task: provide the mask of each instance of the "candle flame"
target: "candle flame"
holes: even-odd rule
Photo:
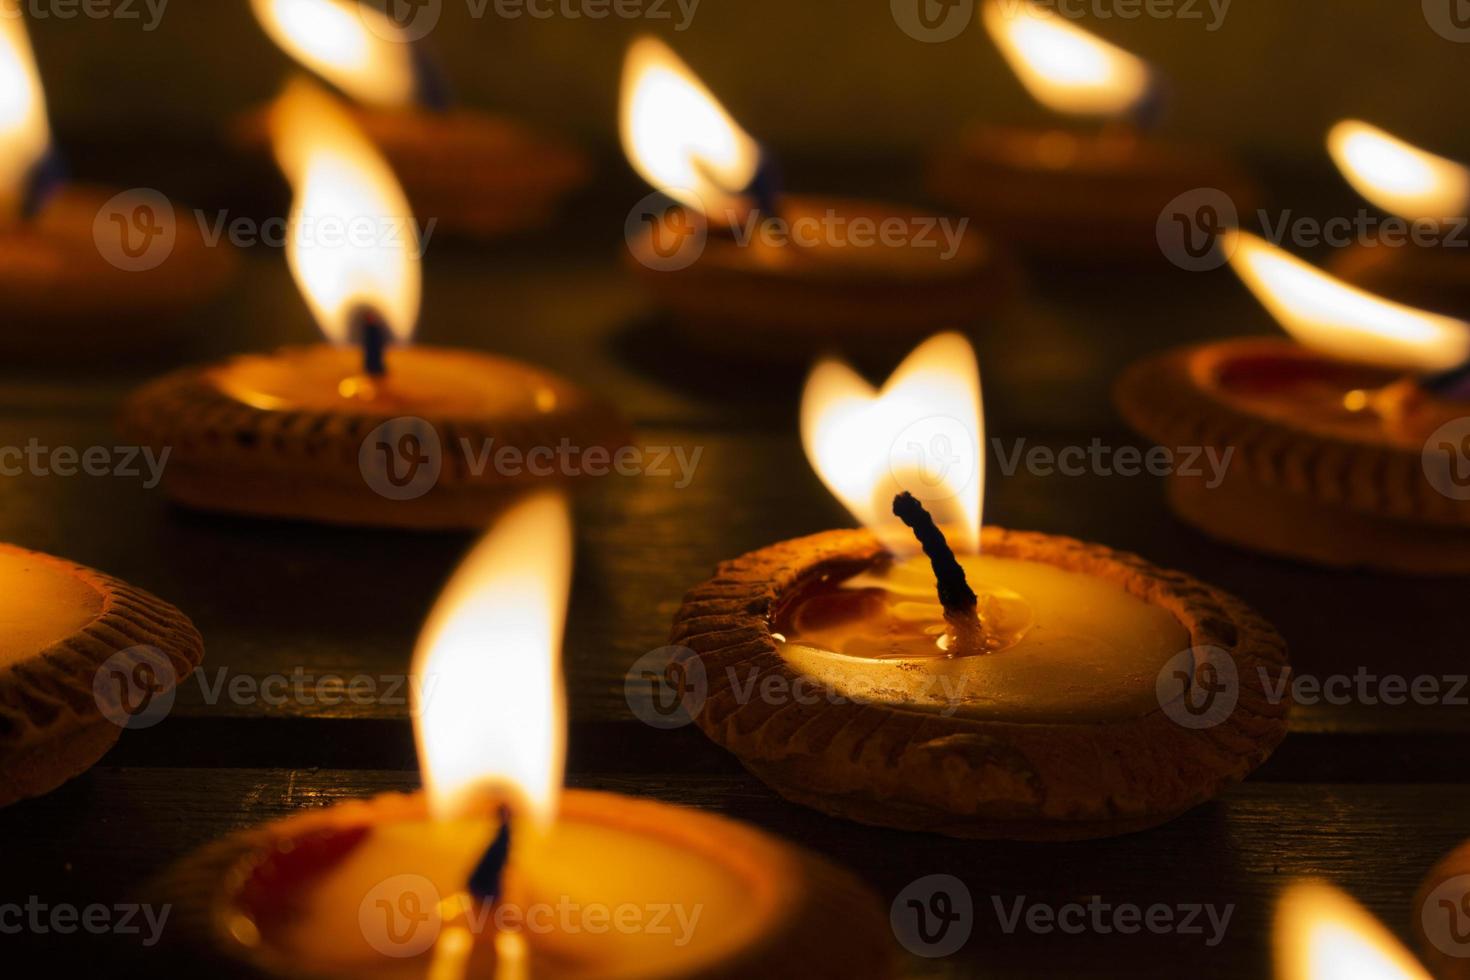
[[[1470,323],[1392,302],[1338,280],[1256,236],[1237,230],[1227,231],[1222,242],[1236,273],[1285,330],[1302,344],[1339,358],[1410,371],[1429,373],[1455,368],[1470,360]]]
[[[620,131],[624,151],[634,168],[649,184],[686,205],[715,213],[737,208],[742,191],[751,183],[759,167],[760,149],[691,70],[667,45],[648,36],[635,40],[626,54],[621,86]]]
[[[383,107],[404,107],[415,101],[416,79],[410,40],[388,16],[356,0],[251,0],[255,16],[270,38],[295,60],[360,102]]]
[[[982,9],[982,22],[1009,64],[1031,96],[1053,111],[1078,115],[1120,116],[1135,108],[1149,96],[1152,85],[1150,68],[1142,59],[1098,37],[1028,0],[986,0]]]
[[[14,0],[0,0],[0,213],[12,214],[20,210],[27,180],[34,167],[45,155],[50,139],[43,89],[18,3]]]
[[[1370,914],[1340,890],[1320,882],[1304,882],[1291,886],[1283,895],[1275,916],[1275,958],[1277,980],[1429,980],[1429,975],[1405,948]]]
[[[808,459],[827,488],[896,555],[910,554],[919,549],[912,535],[892,512],[892,499],[904,489],[918,497],[939,523],[946,525],[951,545],[958,551],[978,552],[984,477],[984,432],[978,364],[970,343],[958,333],[943,333],[927,340],[910,353],[878,391],[846,364],[830,358],[818,363],[807,380],[801,406],[801,434]]]
[[[399,342],[412,336],[419,309],[421,285],[417,232],[406,197],[390,167],[336,99],[312,83],[299,81],[292,83],[272,108],[271,131],[277,160],[293,191],[287,259],[297,284],[324,334],[335,343],[351,342],[353,316],[365,307],[380,315]]]
[[[1328,133],[1327,144],[1330,155],[1345,178],[1360,195],[1379,208],[1404,218],[1438,220],[1463,216],[1470,204],[1470,169],[1455,161],[1424,151],[1366,122],[1351,119],[1338,122]]]
[[[569,506],[558,493],[539,493],[514,504],[494,524],[461,563],[433,607],[419,637],[413,660],[415,732],[422,774],[434,817],[451,819],[476,813],[487,792],[510,794],[515,811],[544,827],[554,818],[564,769],[565,712],[560,657],[572,562],[573,536]]]

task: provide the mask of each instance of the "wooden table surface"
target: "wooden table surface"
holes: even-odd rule
[[[860,827],[781,802],[693,729],[655,731],[632,717],[623,685],[630,664],[663,643],[682,593],[724,559],[784,538],[849,523],[804,463],[794,421],[803,367],[746,365],[689,349],[674,339],[621,267],[621,205],[642,196],[630,188],[581,206],[552,231],[493,246],[432,241],[427,258],[422,341],[478,347],[533,359],[612,397],[636,425],[638,444],[700,453],[692,481],[656,476],[602,479],[578,504],[578,559],[565,650],[571,725],[568,781],[719,811],[751,822],[848,865],[879,892],[886,906],[910,881],[939,872],[961,877],[974,899],[974,934],[956,955],[926,960],[894,946],[904,976],[1266,976],[1271,907],[1280,887],[1297,876],[1325,876],[1349,889],[1401,936],[1407,933],[1411,893],[1434,859],[1470,833],[1465,706],[1305,705],[1278,755],[1248,783],[1163,828],[1117,840],[1053,845],[973,843]],[[301,808],[417,784],[410,722],[398,687],[424,613],[470,539],[463,535],[340,529],[184,512],[135,478],[27,475],[0,479],[0,538],[95,566],[169,599],[192,617],[206,638],[206,660],[161,725],[126,735],[100,766],[50,795],[0,810],[0,901],[113,902],[135,896],[151,875],[198,844]],[[1237,592],[1279,626],[1302,674],[1464,675],[1464,582],[1323,571],[1253,556],[1212,543],[1168,516],[1155,477],[1002,475],[992,456],[986,514],[991,523],[1072,535],[1138,552]],[[1011,445],[1138,445],[1109,404],[1111,379],[1135,356],[1193,339],[1273,329],[1228,273],[1189,274],[1158,261],[1129,276],[1031,268],[1028,296],[1015,308],[976,328],[990,433]],[[120,398],[141,380],[177,364],[314,336],[277,250],[244,251],[240,275],[226,296],[194,314],[185,346],[112,362],[0,365],[0,446],[116,446],[113,418]],[[997,906],[1090,900],[1234,907],[1220,942],[1197,935],[1040,934],[1002,929]],[[312,693],[335,677],[373,677],[383,696],[329,703],[317,696],[274,703],[229,696],[231,682],[299,674]],[[125,956],[142,971],[155,962],[128,937],[89,938],[0,934],[0,948],[27,941],[54,958]]]

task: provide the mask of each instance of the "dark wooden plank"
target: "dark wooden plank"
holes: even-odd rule
[[[1435,859],[1464,836],[1470,788],[1462,786],[1364,786],[1251,784],[1156,831],[1105,841],[1051,845],[968,842],[861,827],[785,804],[744,774],[693,776],[652,772],[639,775],[573,775],[570,784],[613,790],[721,812],[770,830],[854,869],[889,902],[912,881],[935,872],[955,875],[967,884],[976,914],[973,934],[959,954],[938,961],[905,957],[905,975],[994,977],[1155,975],[1165,962],[1175,976],[1233,977],[1266,975],[1268,925],[1273,901],[1282,885],[1302,876],[1323,876],[1350,890],[1396,931],[1403,933],[1413,888]],[[323,770],[123,769],[102,766],[54,794],[0,811],[0,840],[4,840],[5,896],[34,894],[47,903],[117,902],[131,896],[148,899],[143,882],[172,860],[206,841],[297,810],[416,785],[414,773]],[[1089,901],[1092,895],[1111,905],[1212,905],[1234,909],[1222,939],[1211,947],[1205,935],[1040,934],[1002,929],[994,901],[1009,911],[1017,900],[1054,906]],[[34,936],[28,939],[62,955],[77,947]]]

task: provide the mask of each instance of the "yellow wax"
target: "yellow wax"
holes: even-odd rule
[[[45,648],[80,631],[101,614],[102,594],[60,564],[44,556],[4,548],[0,553],[0,666],[31,658]]]
[[[242,402],[266,411],[337,411],[361,408],[453,418],[532,418],[552,412],[575,394],[564,381],[526,364],[473,351],[416,346],[392,347],[386,353],[386,375],[371,380],[361,377],[362,353],[355,348],[320,345],[285,348],[270,354],[240,356],[209,370],[208,377],[221,391]]]
[[[261,937],[300,969],[334,975],[412,977],[455,975],[510,977],[610,977],[692,973],[748,943],[771,912],[771,894],[734,864],[678,844],[678,838],[639,828],[602,824],[593,816],[562,817],[541,839],[519,832],[505,881],[507,902],[525,924],[512,938],[480,904],[463,902],[465,882],[499,826],[489,817],[440,824],[425,820],[380,824],[342,860],[295,889],[272,934]],[[676,808],[666,808],[671,826],[683,819]]]
[[[862,602],[848,603],[854,614],[834,620],[805,614],[800,601],[776,626],[787,631],[779,648],[789,665],[837,696],[994,720],[1022,722],[1092,722],[1135,718],[1157,709],[1156,678],[1170,659],[1190,646],[1188,632],[1169,611],[1138,599],[1109,581],[1037,562],[990,556],[964,556],[959,559],[977,596],[988,642],[982,649],[952,650],[930,563],[923,556],[842,583],[835,591],[870,590]],[[796,629],[805,620],[816,620],[808,632]]]

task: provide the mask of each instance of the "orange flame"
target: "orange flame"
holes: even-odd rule
[[[1305,882],[1291,886],[1282,896],[1275,919],[1275,959],[1277,980],[1429,980],[1429,974],[1377,920],[1344,893],[1325,883]]]
[[[1410,371],[1430,373],[1455,368],[1470,360],[1470,323],[1385,300],[1332,277],[1250,233],[1230,229],[1221,240],[1235,272],[1282,326],[1300,343],[1336,357]]]
[[[506,510],[464,560],[442,592],[423,627],[413,658],[415,730],[421,769],[433,814],[443,821],[471,814],[486,792],[508,792],[516,799],[518,811],[543,827],[553,821],[563,779],[566,720],[560,662],[574,539],[567,501],[555,493],[539,493]]]
[[[715,213],[732,210],[740,204],[740,192],[750,184],[759,166],[759,148],[753,139],[747,135],[692,71],[671,49],[656,39],[645,37],[635,40],[626,54],[621,87],[620,131],[624,152],[633,166],[649,184],[686,205]]]
[[[1148,64],[1125,50],[1103,40],[1029,0],[986,0],[981,13],[986,29],[1029,94],[1039,102],[1057,112],[1080,115],[1120,116],[1135,108],[1148,97],[1152,86]]]
[[[12,0],[0,0],[0,213],[15,213],[20,209],[27,179],[34,166],[46,153],[50,138],[42,84],[18,5]]]
[[[286,91],[273,107],[271,123],[276,157],[294,192],[287,256],[294,278],[324,334],[335,343],[349,343],[352,315],[360,308],[370,308],[382,316],[398,341],[407,341],[412,335],[419,311],[421,280],[417,234],[409,204],[389,165],[335,99],[313,84],[297,80]]]
[[[978,552],[984,479],[984,433],[979,371],[973,348],[959,333],[942,333],[913,350],[878,391],[843,362],[828,359],[816,364],[806,384],[801,405],[801,433],[808,460],[829,490],[896,555],[917,551],[913,536],[891,512],[893,495],[906,489],[922,500],[938,522],[950,525],[956,550]]]
[[[1350,119],[1339,122],[1328,132],[1327,143],[1330,155],[1345,178],[1365,199],[1385,211],[1412,220],[1422,219],[1439,220],[1463,216],[1470,204],[1470,169],[1452,160],[1429,153],[1365,122]]]
[[[411,45],[403,31],[382,13],[355,0],[251,0],[255,16],[270,38],[296,61],[362,103],[388,107],[402,107],[413,103],[416,87]]]

